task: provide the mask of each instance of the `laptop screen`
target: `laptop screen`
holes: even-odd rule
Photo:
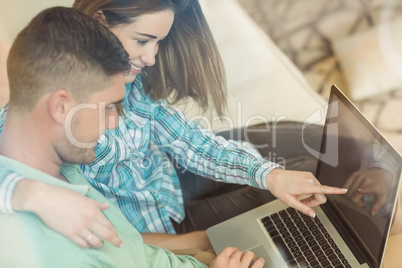
[[[336,227],[349,246],[358,241],[351,249],[361,262],[367,261],[374,267],[379,267],[390,226],[392,213],[399,184],[401,168],[401,159],[399,155],[379,133],[375,128],[337,88],[332,87],[321,148],[321,153],[316,176],[322,184],[348,188],[348,193],[343,196],[327,195],[328,201],[322,208]],[[360,248],[361,252],[356,252],[355,248]]]

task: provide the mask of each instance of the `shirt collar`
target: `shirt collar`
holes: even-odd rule
[[[43,182],[50,185],[61,187],[86,195],[89,190],[89,185],[77,185],[69,183],[63,181],[31,167],[25,164],[7,157],[0,155],[0,164],[4,165],[17,172],[17,173],[25,178],[32,179]],[[68,178],[68,172],[74,168],[79,168],[74,165],[64,164],[62,167],[62,172],[67,178],[70,182],[75,183]]]

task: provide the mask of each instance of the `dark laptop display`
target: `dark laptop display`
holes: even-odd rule
[[[351,249],[361,262],[367,261],[373,267],[378,267],[382,257],[392,213],[397,191],[400,169],[400,156],[367,120],[364,120],[363,116],[339,90],[333,87],[327,113],[327,118],[321,148],[322,155],[330,155],[334,157],[322,157],[327,161],[320,161],[318,166],[316,175],[320,182],[326,185],[349,188],[348,194],[344,196],[327,195],[328,201],[322,208],[332,222],[339,222],[334,225],[348,244],[358,244]]]

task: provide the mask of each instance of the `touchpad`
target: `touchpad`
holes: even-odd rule
[[[269,268],[274,267],[274,265],[270,259],[263,245],[259,244],[244,251],[251,251],[255,254],[256,258],[261,257],[265,260],[265,263],[264,268]]]

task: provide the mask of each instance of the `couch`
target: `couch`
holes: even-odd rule
[[[321,0],[297,1],[263,0],[236,0],[281,50],[286,54],[302,73],[313,90],[326,100],[328,96],[331,85],[335,84],[349,96],[363,113],[384,135],[398,151],[402,153],[402,121],[398,116],[402,111],[402,36],[400,32],[401,26],[402,2],[393,0],[347,0],[335,0],[331,1]]]

